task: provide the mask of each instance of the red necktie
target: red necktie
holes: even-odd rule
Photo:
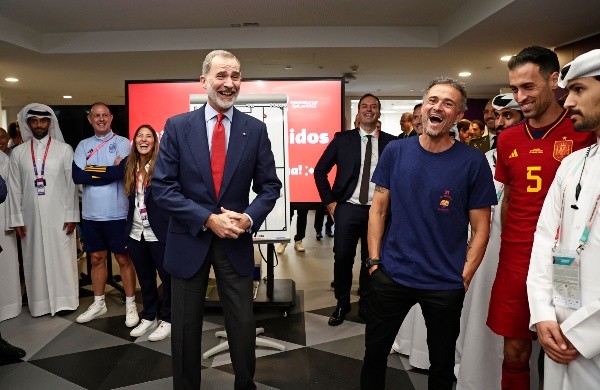
[[[217,116],[217,121],[214,128],[212,137],[211,164],[211,168],[215,190],[215,193],[218,198],[222,180],[224,171],[226,156],[226,152],[225,129],[222,120],[224,118],[224,114],[220,113]]]

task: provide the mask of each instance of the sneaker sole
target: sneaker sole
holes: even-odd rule
[[[147,333],[149,332],[147,331],[150,331],[153,327],[154,326],[151,326],[148,328],[142,333],[134,335],[130,332],[129,336],[130,335],[132,337],[140,337]],[[155,328],[155,325],[154,327]]]
[[[133,323],[128,323],[126,320],[125,323],[126,327],[130,328],[137,327],[135,326],[139,325],[140,321],[139,316],[137,320],[137,321]]]
[[[168,334],[170,335],[160,338],[154,338],[148,337],[148,340],[153,342],[160,341],[164,340],[171,337],[171,334]]]
[[[105,306],[102,310],[90,318],[88,319],[82,319],[80,320],[79,316],[76,320],[77,323],[85,323],[89,322],[98,317],[107,313],[107,309]]]

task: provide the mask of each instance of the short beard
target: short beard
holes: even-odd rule
[[[235,103],[236,97],[237,99],[237,93],[236,95],[232,101],[225,101],[220,98],[217,91],[211,88],[210,87],[207,91],[207,93],[208,97],[221,109],[224,111],[229,110]]]
[[[439,138],[444,135],[448,136],[448,132],[441,130],[439,132],[435,133],[432,131],[428,129],[424,129],[423,133],[432,138]]]
[[[600,128],[600,113],[596,114],[595,116],[585,117],[580,110],[571,110],[571,115],[578,115],[581,119],[576,122],[572,119],[575,130],[581,132],[588,132],[595,131]]]

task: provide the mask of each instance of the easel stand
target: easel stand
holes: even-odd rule
[[[257,290],[255,294],[254,307],[275,307],[282,309],[282,316],[287,318],[289,309],[295,305],[295,297],[296,293],[294,280],[288,279],[274,279],[274,271],[275,243],[283,242],[287,242],[290,240],[272,240],[267,241],[255,242],[257,244],[267,243],[267,270],[266,283],[260,282]],[[258,336],[264,332],[264,328],[256,328],[256,346],[275,348],[284,351],[285,346],[279,343],[259,337]],[[218,307],[220,306],[217,288],[213,288],[207,296],[205,305],[208,307]],[[218,353],[229,349],[229,343],[225,341],[207,351],[203,355],[203,359],[207,359]],[[215,333],[215,337],[220,338],[227,338],[226,331],[219,331]]]

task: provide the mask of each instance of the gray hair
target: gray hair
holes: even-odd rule
[[[463,113],[467,111],[467,94],[466,90],[465,85],[461,82],[452,78],[444,76],[440,76],[433,79],[428,86],[424,93],[423,100],[425,101],[428,93],[433,86],[443,84],[450,85],[461,93],[461,98],[460,109]]]
[[[205,76],[209,73],[212,61],[215,57],[219,56],[232,59],[235,59],[240,66],[240,73],[241,71],[241,64],[237,57],[231,53],[227,51],[223,50],[214,50],[208,53],[203,62],[202,67],[202,75]]]

